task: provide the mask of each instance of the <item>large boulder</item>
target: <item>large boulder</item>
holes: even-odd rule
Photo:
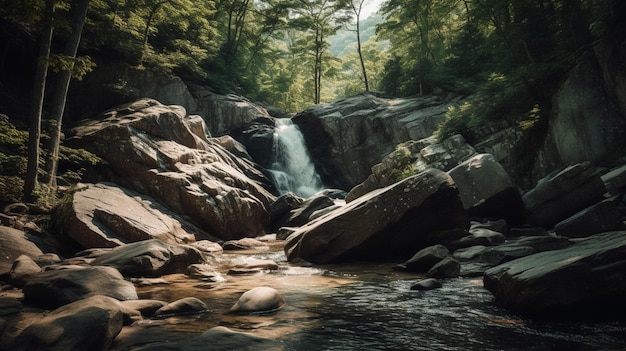
[[[503,218],[512,223],[520,223],[524,216],[524,205],[518,190],[506,171],[495,159],[491,154],[479,154],[463,162],[448,172],[459,189],[461,199],[465,208],[471,216],[496,219]]]
[[[556,173],[541,179],[533,189],[523,195],[523,200],[527,214],[527,220],[531,225],[543,227],[549,229],[559,222],[565,219],[602,199],[606,192],[606,188],[599,175],[590,163],[586,162],[568,167]]]
[[[133,284],[125,280],[118,270],[111,267],[89,267],[69,266],[54,270],[50,270],[30,275],[23,289],[24,298],[27,303],[38,306],[55,308],[93,295],[102,295],[109,296],[121,301],[137,299],[137,293]]]
[[[285,301],[281,294],[276,290],[270,287],[256,287],[243,293],[235,304],[231,307],[230,312],[233,313],[265,313],[278,310],[284,306]]]
[[[262,235],[269,224],[268,206],[275,198],[270,192],[273,186],[271,180],[265,176],[261,168],[245,158],[237,157],[222,147],[219,143],[207,138],[193,127],[197,119],[186,116],[186,110],[179,106],[165,106],[154,100],[145,99],[105,112],[94,120],[84,121],[72,130],[73,136],[65,141],[70,145],[84,148],[103,158],[111,169],[109,180],[155,198],[180,215],[188,216],[209,233],[223,239]]]
[[[377,259],[393,256],[398,257],[411,255],[427,245],[427,235],[435,231],[456,228],[469,229],[469,222],[451,177],[444,172],[432,168],[390,186],[371,192],[324,216],[296,230],[291,236],[285,247],[285,251],[290,261],[298,258],[315,263],[324,263],[336,261],[359,259]]]
[[[230,135],[247,149],[251,157],[262,166],[269,169],[274,161],[273,145],[274,141],[275,121],[271,118],[263,117],[265,118],[259,118],[251,122],[230,131]]]
[[[566,315],[579,316],[587,312],[604,317],[617,312],[621,317],[626,306],[624,298],[626,291],[626,284],[623,278],[626,267],[626,232],[620,231],[594,235],[565,249],[542,252],[502,264],[486,271],[484,278],[484,285],[495,297],[498,304],[523,314],[556,317]]]
[[[107,296],[96,295],[61,307],[46,315],[29,326],[20,333],[10,345],[8,349],[13,350],[75,350],[79,351],[108,350],[113,340],[122,329],[124,317],[123,308],[118,300]]]
[[[349,189],[365,180],[370,173],[372,166],[381,161],[383,156],[393,151],[397,144],[410,140],[417,140],[431,136],[444,119],[449,107],[458,104],[458,99],[442,99],[435,96],[426,96],[404,99],[384,99],[371,94],[363,94],[337,101],[331,104],[319,104],[307,109],[293,117],[294,123],[298,125],[303,134],[323,183],[335,188]]]
[[[110,266],[114,267],[125,276],[130,277],[141,277],[145,276],[154,277],[160,276],[165,274],[180,273],[184,273],[189,265],[204,262],[204,257],[200,250],[188,245],[177,245],[167,244],[157,239],[148,240],[120,246],[100,256],[93,261],[91,265],[98,266]]]
[[[96,184],[86,184],[83,190],[75,193],[71,202],[63,204],[63,209],[57,212],[64,226],[64,232],[75,241],[85,248],[114,247],[125,243],[153,239],[157,239],[169,243],[188,243],[196,241],[193,233],[203,233],[201,230],[161,204],[152,197],[140,194],[132,190],[122,188],[110,183],[100,183]],[[205,233],[203,237],[210,236]]]
[[[585,209],[566,219],[560,222],[555,226],[554,230],[557,235],[574,238],[584,237],[599,233],[621,229],[624,225],[622,215],[617,205],[614,200],[605,200]]]
[[[35,244],[36,239],[33,235],[26,234],[22,231],[8,227],[0,226],[0,275],[8,274],[11,269],[15,260],[22,255],[28,256],[31,258],[37,257],[43,254],[42,250]]]

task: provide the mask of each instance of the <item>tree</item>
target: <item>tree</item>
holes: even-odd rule
[[[363,7],[368,0],[350,0],[349,4],[355,16],[356,27],[355,30],[357,38],[357,50],[361,66],[364,84],[366,92],[369,92],[369,84],[364,60],[362,52],[362,46],[360,32],[360,18]]]
[[[24,196],[26,201],[34,201],[33,192],[37,185],[38,179],[39,167],[41,123],[45,91],[49,64],[50,52],[53,34],[53,18],[55,10],[55,0],[45,0],[45,12],[43,18],[43,28],[40,40],[40,48],[33,91],[33,99],[29,116],[29,131],[27,169],[25,177],[24,190]]]
[[[321,102],[321,90],[322,84],[323,66],[326,59],[328,46],[327,40],[328,36],[336,33],[349,19],[345,12],[347,5],[343,0],[296,0],[291,23],[293,27],[305,33],[305,34],[297,43],[296,49],[306,55],[312,56],[311,64],[313,75],[314,96],[313,98],[315,105]]]
[[[56,178],[57,171],[60,145],[62,122],[70,82],[73,73],[75,69],[76,57],[81,37],[82,31],[86,18],[90,0],[72,0],[71,32],[66,44],[62,59],[66,64],[59,73],[50,106],[51,120],[52,124],[50,132],[50,140],[45,165],[46,176],[45,181],[49,186],[54,187],[57,185]]]

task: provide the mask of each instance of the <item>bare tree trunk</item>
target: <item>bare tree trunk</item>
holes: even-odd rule
[[[356,17],[356,24],[357,46],[357,50],[359,57],[362,72],[364,81],[365,89],[366,92],[369,92],[369,84],[365,65],[364,60],[362,53],[362,49],[360,33],[360,17],[362,10],[362,8],[366,0],[358,0],[358,8],[356,3],[354,1],[350,4],[354,13]]]
[[[52,128],[50,132],[50,143],[48,147],[48,153],[45,164],[46,177],[45,180],[49,186],[56,187],[56,177],[58,166],[62,121],[66,103],[67,95],[72,74],[73,64],[70,70],[60,72],[57,83],[56,88],[52,97],[51,106]],[[75,59],[80,42],[82,30],[84,25],[90,0],[74,0],[72,6],[73,12],[71,26],[72,30],[64,51],[64,55],[69,59]]]
[[[39,165],[39,159],[40,151],[39,147],[41,131],[41,122],[47,75],[48,72],[51,43],[54,29],[53,24],[53,19],[55,8],[54,0],[46,0],[44,19],[44,27],[41,38],[39,55],[38,59],[33,92],[33,99],[29,116],[29,132],[28,151],[27,168],[24,187],[24,199],[29,202],[35,201],[33,192],[37,186]]]

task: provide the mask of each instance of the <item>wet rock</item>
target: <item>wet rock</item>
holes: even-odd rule
[[[432,290],[437,289],[442,287],[442,285],[440,281],[434,278],[427,278],[419,281],[411,286],[410,290],[421,290],[419,291]]]
[[[163,307],[167,305],[167,303],[163,301],[157,300],[142,299],[140,300],[134,300],[120,301],[121,305],[126,309],[139,311],[141,315],[145,317],[149,317],[153,316],[156,311]]]
[[[17,287],[22,287],[25,283],[29,275],[35,274],[41,272],[41,267],[32,259],[28,256],[24,255],[20,255],[13,264],[11,269],[9,273],[9,282],[13,285]]]
[[[406,271],[415,272],[426,272],[430,269],[435,265],[450,255],[449,251],[445,246],[441,245],[436,245],[427,247],[419,251],[411,258],[403,264]]]
[[[489,220],[481,222],[472,221],[470,229],[487,229],[495,231],[501,233],[505,235],[508,231],[508,223],[503,219],[496,220]]]
[[[274,161],[273,148],[274,138],[275,122],[273,118],[265,117],[261,117],[234,129],[230,131],[230,135],[244,146],[254,161],[265,168],[269,169]]]
[[[521,197],[515,185],[508,174],[500,164],[491,154],[479,154],[458,165],[448,172],[457,185],[465,209],[469,212],[470,216],[485,218],[493,218],[498,219],[503,218],[512,223],[518,223],[523,219],[524,207]]]
[[[31,257],[36,257],[43,254],[42,250],[35,244],[38,240],[31,235],[26,234],[22,231],[4,226],[0,226],[0,276],[8,273],[12,267],[14,262],[19,256],[24,255]]]
[[[230,275],[247,274],[251,274],[258,273],[264,271],[268,271],[278,270],[279,267],[277,263],[271,260],[249,258],[242,263],[240,263],[229,269],[228,274]]]
[[[124,316],[121,305],[116,299],[106,296],[93,296],[88,298],[68,304],[53,311],[29,326],[20,333],[10,345],[9,350],[83,350],[87,351],[98,350],[108,350],[113,340],[122,329]]]
[[[272,183],[259,166],[246,159],[237,157],[212,140],[200,137],[194,133],[192,122],[186,115],[186,111],[181,106],[165,106],[152,99],[144,99],[107,111],[93,120],[86,120],[72,130],[72,136],[66,139],[66,144],[83,148],[103,158],[111,169],[111,178],[115,183],[159,200],[174,212],[191,218],[190,222],[199,224],[193,232],[197,239],[212,239],[216,236],[226,240],[262,235],[269,224],[268,206],[275,198],[271,193]]]
[[[461,265],[457,260],[452,257],[446,257],[428,270],[427,275],[428,277],[437,278],[451,278],[458,277],[460,274]]]
[[[186,271],[186,275],[193,278],[199,279],[206,282],[212,282],[216,283],[220,282],[225,281],[225,278],[211,266],[206,264],[193,264],[188,266]]]
[[[208,309],[207,305],[202,301],[197,298],[193,297],[187,297],[168,304],[158,309],[154,314],[155,317],[162,317],[176,315],[188,314],[206,312]]]
[[[100,256],[93,261],[91,265],[98,266],[110,266],[114,267],[125,276],[130,277],[157,277],[165,274],[180,273],[184,273],[187,268],[190,264],[204,262],[204,257],[200,251],[188,245],[169,245],[157,239],[148,240],[120,246]]]
[[[484,285],[495,297],[498,304],[525,315],[539,315],[552,318],[566,315],[580,317],[587,313],[604,317],[618,313],[620,316],[626,305],[623,297],[626,292],[626,283],[621,278],[626,267],[626,232],[619,231],[593,235],[567,248],[539,253],[502,264],[485,272]]]
[[[458,249],[453,252],[453,257],[460,261],[470,261],[479,258],[482,253],[487,249],[487,246],[481,245],[477,245],[469,247]]]
[[[286,239],[293,233],[297,230],[297,227],[283,227],[279,228],[276,234],[277,241],[278,240],[284,240]]]
[[[529,224],[549,229],[559,222],[569,217],[602,199],[606,189],[602,180],[591,164],[585,162],[568,167],[558,173],[545,177],[539,181],[535,188],[523,195],[523,199],[528,216],[527,220]]]
[[[285,349],[280,342],[265,338],[246,333],[233,331],[225,327],[219,326],[211,329],[196,337],[177,342],[167,343],[163,343],[141,347],[136,349],[138,351],[203,351],[207,349],[207,345],[211,345],[211,349],[218,350],[241,350],[254,351],[258,350],[263,351],[281,351]]]
[[[486,250],[480,255],[480,261],[487,264],[492,267],[518,258],[528,256],[537,252],[533,247],[520,245],[514,246],[503,246],[493,247]]]
[[[289,261],[299,258],[315,263],[325,263],[335,261],[389,257],[393,256],[410,255],[427,246],[426,241],[428,233],[455,228],[468,229],[469,222],[453,182],[449,175],[439,170],[429,169],[386,188],[372,192],[349,203],[345,206],[296,230],[284,248]]]
[[[23,288],[24,298],[27,303],[38,306],[55,308],[94,295],[102,295],[109,296],[121,301],[137,299],[137,293],[133,284],[125,280],[121,274],[113,267],[83,267],[69,266],[65,268],[41,272],[30,276]]]
[[[193,225],[189,223],[151,197],[131,190],[119,187],[111,183],[101,183],[97,184],[85,184],[83,190],[75,193],[71,203],[65,204],[62,210],[58,211],[60,222],[64,223],[64,231],[84,248],[116,247],[125,243],[154,239],[173,244],[194,242],[196,237],[192,233],[196,231]]]
[[[623,219],[617,205],[614,200],[605,200],[585,209],[566,219],[560,222],[555,226],[554,230],[557,235],[573,238],[577,238],[584,237],[595,234],[620,229],[623,225]]]
[[[233,313],[258,313],[271,312],[279,309],[283,307],[285,303],[285,301],[278,291],[270,287],[257,287],[243,293],[236,303],[231,307],[230,312]]]
[[[254,250],[267,249],[270,247],[266,243],[252,238],[242,238],[242,239],[226,241],[223,245],[223,250]]]

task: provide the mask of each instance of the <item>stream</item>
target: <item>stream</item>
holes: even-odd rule
[[[569,321],[541,321],[522,318],[495,306],[492,295],[482,287],[482,278],[457,278],[443,281],[443,288],[429,291],[411,291],[410,286],[420,279],[418,275],[392,271],[393,263],[357,263],[311,267],[296,266],[286,262],[281,243],[274,243],[269,250],[216,253],[213,263],[227,280],[214,284],[203,283],[180,274],[162,277],[170,283],[138,287],[140,298],[149,298],[171,301],[191,295],[202,300],[209,306],[209,312],[201,314],[140,321],[122,331],[113,345],[113,350],[128,350],[143,343],[159,340],[175,340],[198,334],[218,325],[281,341],[286,350],[553,350],[622,350],[626,348],[626,323],[622,321],[583,322]],[[242,293],[256,286],[269,286],[278,290],[285,298],[287,305],[277,312],[264,315],[234,315],[226,313]],[[271,259],[279,264],[280,270],[240,275],[227,275],[227,269],[254,259]]]

